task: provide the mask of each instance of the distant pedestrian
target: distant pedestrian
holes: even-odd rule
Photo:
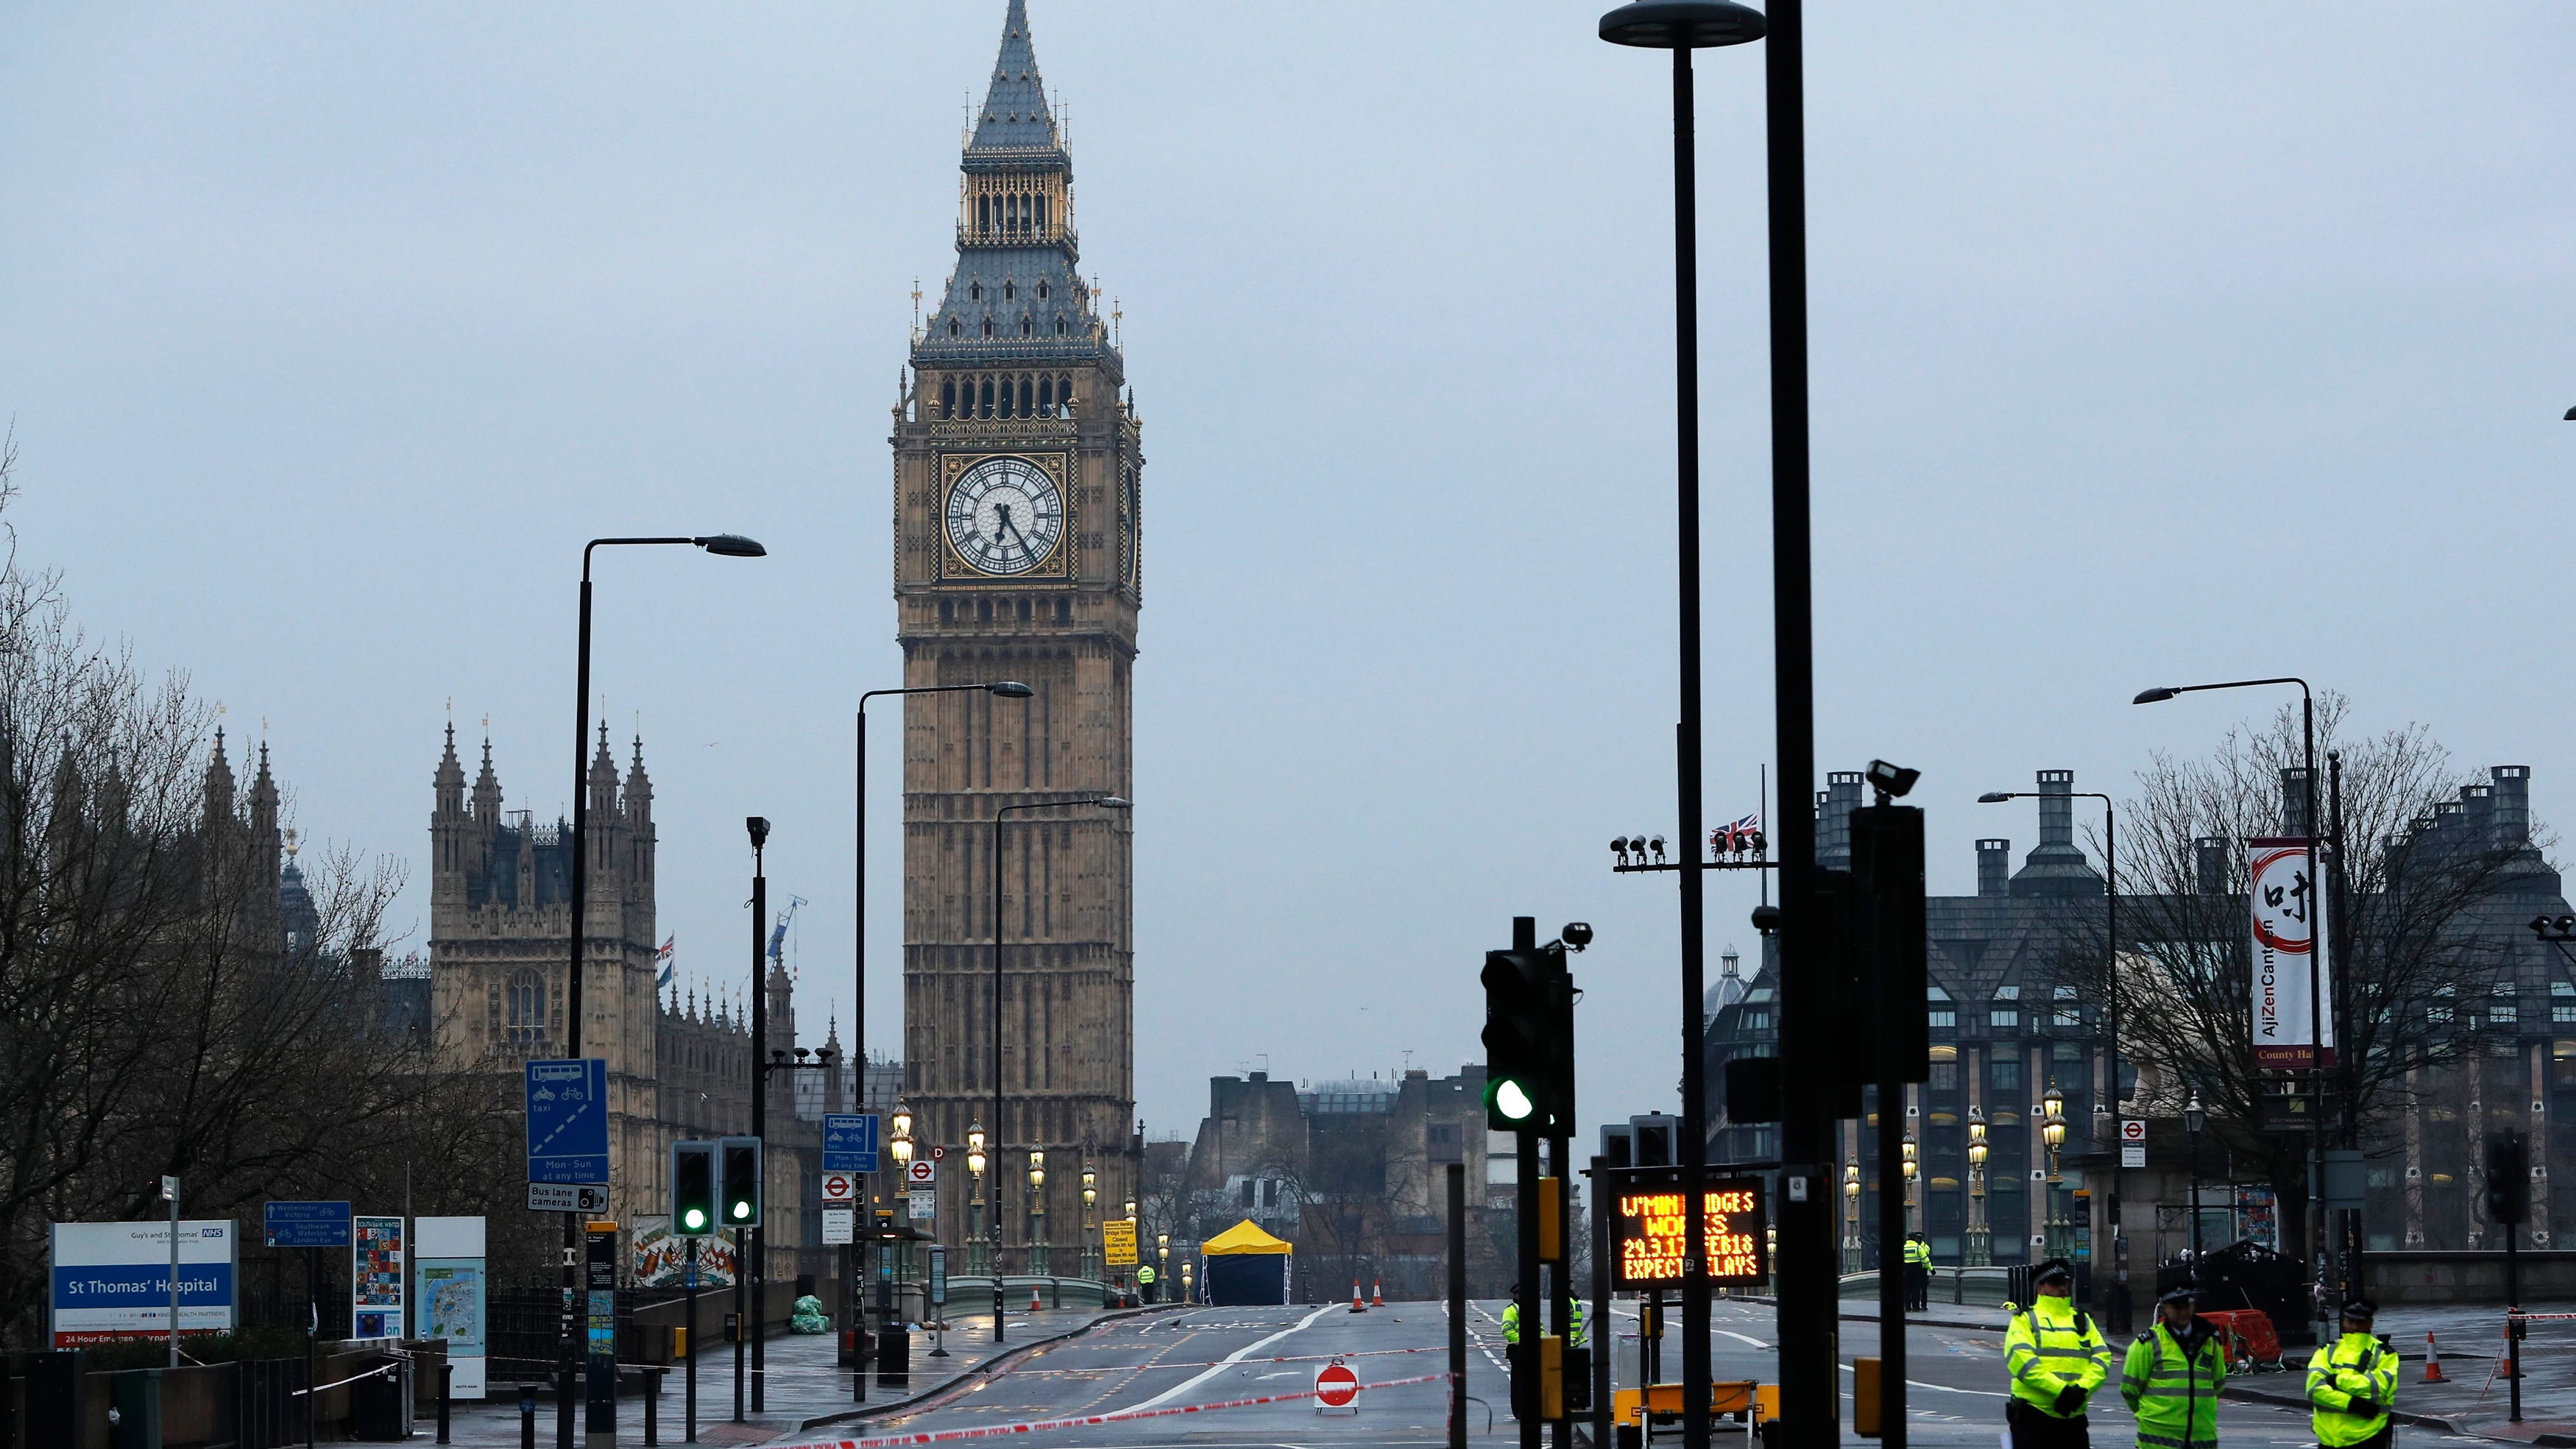
[[[1932,1258],[1930,1245],[1922,1232],[1917,1231],[1909,1234],[1904,1247],[1908,1311],[1918,1312],[1928,1310],[1929,1289]]]
[[[2010,1319],[2003,1344],[2012,1397],[2006,1406],[2012,1449],[2089,1449],[2089,1424],[2085,1410],[2090,1395],[2108,1376],[2109,1348],[2086,1312],[2072,1304],[2073,1266],[2061,1257],[2039,1263],[2033,1278],[2035,1302]]]

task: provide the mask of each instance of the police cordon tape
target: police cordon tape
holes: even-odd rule
[[[1316,1398],[1317,1390],[1311,1390],[1192,1405],[1153,1408],[1017,1423],[979,1426],[872,1437],[799,1441],[785,1449],[893,1449],[897,1446],[924,1445],[1047,1432],[1298,1401]],[[1358,1385],[1358,1392],[1450,1380],[1450,1374],[1438,1373]]]

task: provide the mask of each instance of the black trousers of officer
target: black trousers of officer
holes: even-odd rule
[[[2047,1414],[2015,1398],[2007,1402],[2007,1421],[2011,1431],[2013,1449],[2089,1449],[2089,1420],[2084,1416],[2062,1419]]]

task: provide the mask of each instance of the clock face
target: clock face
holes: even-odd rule
[[[983,459],[965,471],[951,489],[946,504],[946,524],[951,544],[966,563],[987,575],[1009,576],[1025,573],[1046,561],[1058,546],[1064,523],[1064,503],[1055,482],[1032,461],[1008,456]]]

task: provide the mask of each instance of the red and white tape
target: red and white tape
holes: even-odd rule
[[[977,1426],[864,1438],[803,1441],[788,1449],[891,1449],[895,1446],[927,1445],[1111,1424],[1305,1400],[1317,1395],[1311,1390],[1192,1405],[1180,1405],[1020,1423]],[[1360,1391],[1445,1381],[1451,1376],[1439,1373],[1359,1385]]]

